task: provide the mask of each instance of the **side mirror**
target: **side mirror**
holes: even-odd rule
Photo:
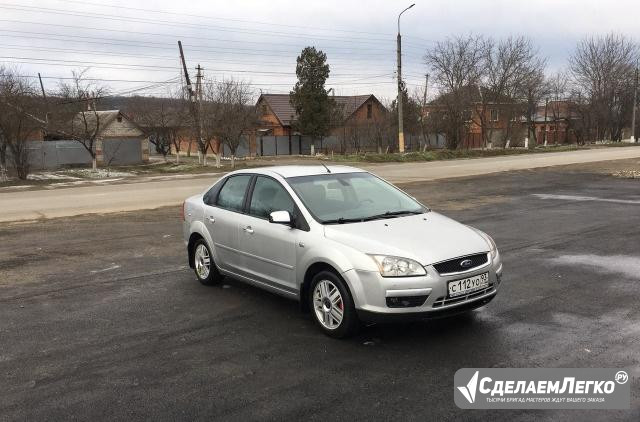
[[[292,223],[292,219],[291,214],[287,211],[274,211],[269,214],[269,222],[271,223],[287,225],[291,225]]]

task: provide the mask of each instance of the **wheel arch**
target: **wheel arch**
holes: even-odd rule
[[[344,281],[345,286],[349,289],[348,284],[340,274],[340,273],[334,266],[327,262],[319,261],[311,264],[306,270],[303,278],[303,282],[300,288],[300,307],[303,312],[310,312],[309,304],[307,300],[312,279],[317,274],[323,271],[329,271],[333,273]]]
[[[187,247],[188,251],[188,260],[190,269],[195,267],[194,258],[195,250],[194,252],[194,247],[197,241],[201,239],[204,240],[204,238],[201,234],[197,232],[192,232],[189,238]]]

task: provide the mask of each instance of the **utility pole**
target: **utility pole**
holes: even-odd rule
[[[420,119],[424,145],[424,151],[430,143],[425,131],[425,121],[426,119],[425,112],[427,101],[427,95],[428,87],[429,75],[427,72],[425,75],[425,85],[423,94],[423,98],[421,111],[420,115],[421,115]]]
[[[635,77],[634,90],[633,104],[632,111],[631,136],[631,143],[636,142],[635,139],[636,116],[637,110],[637,105],[638,83],[638,61],[636,61]]]
[[[182,46],[181,41],[178,41],[179,51],[185,77],[185,80],[187,88],[189,94],[189,98],[190,102],[193,102],[193,91],[188,72],[185,60]]]
[[[400,153],[404,153],[405,149],[403,126],[403,99],[402,90],[403,86],[402,77],[401,50],[400,18],[403,13],[413,7],[415,3],[401,11],[398,17],[397,50],[397,90],[398,126],[398,144]]]
[[[42,80],[41,74],[38,71],[38,76],[42,94],[44,100],[45,110],[45,121],[48,126],[48,120],[49,114],[48,103]]]
[[[545,101],[545,109],[544,122],[545,122],[544,126],[544,130],[543,134],[544,134],[543,138],[544,142],[544,146],[547,146],[547,134],[548,124],[547,120],[548,112],[547,114],[548,106],[548,98],[546,98]]]
[[[203,133],[202,126],[202,87],[203,69],[199,63],[196,68],[197,72],[196,79],[196,96],[195,100],[197,103],[195,115],[196,115],[196,119],[198,134],[198,141],[203,157],[203,164],[207,165],[206,164],[206,155],[208,147],[204,145]]]
[[[187,88],[189,95],[190,108],[195,121],[198,139],[198,146],[200,155],[199,158],[199,162],[206,164],[206,149],[202,155],[203,148],[202,133],[202,127],[199,107],[196,103],[196,94],[193,89],[189,76],[188,70],[187,68],[181,41],[178,41],[179,50]],[[200,81],[202,77],[202,69],[199,64],[196,70],[198,70],[196,82],[197,84],[197,89],[200,85]],[[188,154],[190,153],[190,143]]]
[[[47,99],[43,84],[41,76],[41,75],[38,71],[38,76],[41,89],[42,95],[46,102],[46,100]]]

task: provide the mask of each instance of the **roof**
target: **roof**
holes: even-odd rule
[[[327,170],[323,165],[319,164],[320,165],[292,165],[282,166],[264,167],[239,170],[236,172],[243,173],[272,174],[276,174],[286,178],[302,176],[309,176],[313,175],[328,174]],[[332,173],[340,174],[343,173],[366,172],[364,170],[354,167],[337,165],[327,166]]]
[[[48,133],[57,133],[68,134],[68,132],[73,131],[74,126],[79,125],[84,125],[83,120],[85,120],[90,129],[93,130],[96,124],[96,115],[99,120],[101,134],[114,120],[121,116],[132,124],[142,132],[142,129],[126,115],[119,110],[98,110],[96,111],[72,112],[54,112],[49,114]]]
[[[262,94],[258,100],[258,104],[262,100],[266,101],[273,112],[283,126],[290,126],[296,115],[295,108],[290,104],[290,94]],[[338,105],[343,106],[343,113],[345,119],[349,117],[368,100],[373,97],[375,101],[379,102],[373,94],[366,95],[346,96],[330,96]]]

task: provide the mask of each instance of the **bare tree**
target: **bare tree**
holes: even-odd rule
[[[87,70],[79,72],[73,71],[71,82],[60,82],[60,94],[62,100],[60,106],[64,110],[57,120],[59,125],[55,130],[66,137],[79,142],[92,157],[92,170],[97,170],[97,155],[96,146],[102,129],[101,124],[101,116],[97,109],[98,101],[107,94],[106,87],[96,85],[85,77]]]
[[[415,104],[419,105],[418,112],[418,117],[420,133],[422,141],[422,151],[426,150],[430,146],[428,132],[428,114],[427,110],[428,92],[428,86],[426,85],[415,88],[412,96]]]
[[[135,99],[130,115],[142,129],[149,140],[154,146],[157,153],[162,154],[165,161],[173,148],[176,154],[176,163],[179,163],[180,152],[181,148],[181,133],[191,126],[189,123],[190,114],[185,100],[179,96],[169,94],[169,96],[160,98],[140,97]]]
[[[235,161],[237,150],[243,139],[255,125],[257,117],[253,103],[253,93],[248,83],[233,79],[227,79],[211,85],[209,102],[212,109],[211,118],[212,132],[219,142],[221,148],[226,145],[231,153],[231,166],[235,168]]]
[[[514,134],[514,128],[520,126],[520,121],[526,110],[525,102],[527,83],[531,82],[531,76],[542,71],[545,65],[545,60],[540,58],[537,51],[530,39],[523,37],[509,37],[496,43],[489,42],[487,49],[485,78],[481,79],[479,86],[480,106],[478,111],[472,115],[481,129],[485,145],[493,140],[493,135],[496,130],[501,134],[500,138],[504,147]],[[492,118],[490,108],[495,109],[498,119]]]
[[[527,129],[527,137],[532,140],[530,147],[535,146],[538,142],[536,133],[536,119],[538,107],[550,93],[548,81],[545,77],[543,66],[538,69],[534,69],[525,80],[523,86],[523,99],[525,103],[525,117]]]
[[[42,111],[40,99],[36,97],[34,87],[25,79],[18,76],[16,72],[2,67],[0,71],[0,178],[6,180],[8,159],[9,157],[19,179],[26,179],[30,171],[30,159],[27,141],[38,134],[45,122],[35,115]]]
[[[204,100],[201,107],[202,136],[203,140],[203,150],[205,155],[209,150],[214,154],[216,167],[221,167],[222,142],[219,138],[219,127],[221,109],[218,105],[219,95],[219,83],[211,82],[205,85],[204,92]]]
[[[473,102],[474,89],[486,71],[486,60],[489,43],[483,36],[470,36],[448,38],[444,41],[436,43],[434,47],[427,52],[424,58],[426,64],[431,68],[434,81],[441,94],[436,105],[445,113],[440,113],[447,140],[447,146],[452,149],[456,149],[462,142],[466,134],[470,107]]]
[[[590,121],[592,126],[588,132],[598,140],[621,140],[623,127],[631,113],[632,89],[634,78],[634,66],[638,56],[638,45],[626,36],[611,33],[605,36],[589,37],[579,42],[569,62],[569,70],[573,80],[574,88],[589,104]]]
[[[564,139],[559,139],[558,135],[559,131],[559,124],[567,119],[568,108],[565,101],[568,95],[568,78],[566,74],[562,72],[558,72],[551,76],[548,81],[549,93],[551,97],[551,100],[548,105],[548,114],[550,115],[553,126],[553,143],[556,144],[560,141],[565,144],[568,140],[568,127],[564,132]]]

